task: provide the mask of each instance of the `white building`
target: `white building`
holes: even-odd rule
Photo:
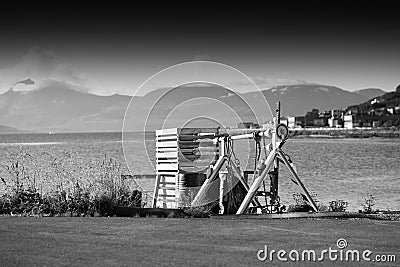
[[[351,129],[353,129],[353,115],[344,115],[344,128]]]

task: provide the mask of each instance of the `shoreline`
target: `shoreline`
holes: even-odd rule
[[[328,139],[335,138],[388,138],[393,139],[400,138],[400,129],[396,128],[362,128],[350,129],[336,128],[338,129],[330,128],[307,128],[305,129],[294,129],[290,130],[290,138],[330,138]]]

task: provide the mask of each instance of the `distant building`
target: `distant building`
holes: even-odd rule
[[[296,127],[296,123],[295,123],[296,121],[294,116],[289,116],[288,119],[288,125],[287,125],[288,127],[293,129],[294,128]]]
[[[372,105],[380,102],[378,99],[374,98],[374,99],[370,101],[371,106]]]
[[[329,127],[334,128],[340,128],[341,126],[339,122],[339,119],[335,118],[330,118],[329,117],[328,122]]]
[[[328,119],[326,118],[321,117],[313,119],[313,126],[320,127],[324,127],[328,125]]]
[[[303,129],[306,125],[306,117],[304,116],[296,116],[295,119],[295,127],[303,127]]]
[[[347,114],[349,115],[344,115],[344,128],[349,129],[353,129],[353,115],[351,114]]]

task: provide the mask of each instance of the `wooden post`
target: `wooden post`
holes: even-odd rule
[[[165,186],[164,185],[163,187],[163,208],[167,208],[167,191]],[[165,185],[165,176],[162,176],[162,183]]]
[[[220,181],[219,194],[219,214],[224,214],[225,209],[223,204],[224,190],[224,186],[227,179],[227,171],[220,171],[219,174]]]
[[[276,158],[274,162],[274,166],[273,170],[270,174],[270,194],[271,192],[270,199],[270,205],[274,205],[278,197],[279,174],[279,160]],[[272,144],[275,149],[277,148],[277,135],[276,131],[277,127],[280,123],[280,115],[281,117],[280,108],[280,103],[279,100],[276,104],[276,114],[274,122],[275,133],[273,135]]]
[[[152,202],[152,207],[155,208],[156,208],[158,195],[160,180],[160,175],[156,175],[156,180],[155,184],[153,197]]]

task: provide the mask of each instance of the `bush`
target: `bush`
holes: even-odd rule
[[[372,195],[370,195],[365,198],[365,203],[363,205],[363,211],[361,212],[368,214],[372,213],[374,212],[373,207],[375,204],[375,197]]]
[[[346,211],[348,204],[349,203],[342,200],[337,200],[329,202],[329,207],[330,211],[337,212],[342,212]]]
[[[199,206],[191,207],[184,208],[184,213],[188,216],[194,218],[208,218],[213,214],[213,210],[216,204],[215,203],[211,203],[203,206]]]
[[[293,198],[295,202],[296,203],[288,206],[287,212],[306,212],[313,211],[313,209],[303,195],[299,193],[293,193]],[[326,207],[321,202],[317,200],[317,194],[311,190],[310,193],[311,198],[313,199],[316,204],[319,211],[325,211]]]
[[[113,216],[115,212],[115,206],[123,206],[138,207],[142,206],[142,192],[137,189],[137,183],[132,186],[126,185],[123,176],[121,176],[120,167],[117,161],[106,156],[99,162],[89,164],[73,157],[71,153],[66,153],[64,158],[49,157],[49,166],[46,170],[34,169],[37,165],[32,156],[22,151],[10,158],[10,165],[0,165],[8,176],[7,180],[2,177],[1,179],[6,188],[5,192],[0,196],[0,214],[5,214],[29,216],[31,215],[38,216]],[[43,193],[42,186],[45,181],[47,189]],[[47,178],[51,178],[52,183],[48,182]]]

